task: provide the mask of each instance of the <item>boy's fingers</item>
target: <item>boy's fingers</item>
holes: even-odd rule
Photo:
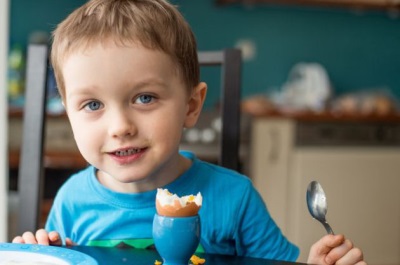
[[[15,237],[12,241],[12,243],[21,243],[21,244],[25,243],[22,237],[20,236]]]
[[[38,244],[38,243],[35,237],[32,232],[24,232],[22,236],[24,243],[29,244]]]
[[[37,230],[35,235],[36,237],[37,243],[43,245],[48,245],[50,244],[49,239],[47,232],[43,229],[38,229],[40,230]]]
[[[349,264],[360,265],[366,265],[366,263],[363,259],[363,254],[361,250],[357,248],[354,248],[353,244],[350,240],[346,240],[343,235],[326,235],[314,244],[311,249],[308,261],[308,263],[317,264],[326,264],[345,265]]]
[[[342,244],[345,240],[344,236],[342,235],[325,235],[321,240],[322,242],[320,251],[321,254],[325,254],[331,251],[331,249],[337,247]]]
[[[71,246],[75,245],[71,239],[70,238],[66,238],[66,246]]]
[[[353,246],[352,242],[351,241],[346,239],[342,244],[338,246],[333,248],[327,255],[325,259],[326,263],[331,264],[333,264],[343,258],[344,260],[349,259],[348,255],[350,250],[352,250]],[[354,264],[360,260],[355,260],[355,262],[348,263],[346,262],[343,264]]]
[[[58,232],[54,231],[50,232],[49,231],[48,237],[50,242],[50,246],[51,245],[61,246],[62,245],[62,241],[60,237]]]
[[[316,264],[334,264],[329,262],[331,260],[327,259],[326,258],[328,253],[334,248],[342,244],[344,240],[344,236],[342,235],[326,235],[323,237],[315,243],[313,244],[310,250],[308,259],[307,263]]]
[[[355,264],[356,265],[368,265],[365,261],[361,261]]]
[[[62,245],[62,241],[58,232],[54,231],[47,233],[47,231],[43,229],[40,229],[36,231],[35,235],[31,232],[25,232],[22,236],[18,236],[13,239],[12,243],[32,244],[51,245],[60,246]],[[70,239],[69,239],[68,238],[66,244],[72,247],[73,243]]]
[[[346,254],[336,261],[335,265],[355,264],[366,264],[363,260],[363,254],[361,250],[357,248],[351,248]]]

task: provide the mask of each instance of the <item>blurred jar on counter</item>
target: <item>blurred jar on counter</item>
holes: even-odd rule
[[[15,43],[10,50],[8,58],[8,98],[11,105],[23,105],[24,83],[25,61],[25,56],[21,45]]]

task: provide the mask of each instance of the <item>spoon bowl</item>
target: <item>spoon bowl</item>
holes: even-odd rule
[[[326,220],[327,208],[327,201],[325,193],[320,184],[316,181],[312,181],[308,186],[307,191],[307,203],[308,209],[312,217],[317,220],[323,225],[326,230],[328,234],[334,234],[334,233],[332,229]]]

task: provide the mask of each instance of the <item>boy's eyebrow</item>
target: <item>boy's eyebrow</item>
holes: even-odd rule
[[[162,88],[168,88],[168,84],[167,86],[163,79],[155,78],[149,78],[140,81],[133,84],[127,84],[125,85],[136,89],[143,89],[150,86],[156,86]],[[92,85],[88,85],[90,86],[86,86],[78,87],[78,89],[73,91],[73,92],[68,93],[68,91],[66,94],[68,97],[81,96],[86,94],[89,95],[95,91],[96,91],[97,87]]]
[[[146,79],[136,83],[131,87],[137,88],[141,88],[146,87],[150,85],[150,86],[154,86],[166,87],[164,88],[168,87],[164,81],[163,79],[153,78],[148,78],[150,79]]]
[[[138,80],[134,80],[133,82],[128,82],[124,85],[130,87],[133,89],[143,89],[149,87],[157,87],[164,88],[164,89],[169,87],[168,83],[165,79],[158,76],[156,76],[152,75],[154,76],[143,77]]]
[[[88,95],[92,93],[97,88],[94,86],[84,86],[80,87],[76,90],[75,88],[73,92],[66,92],[66,96],[68,97],[81,96],[86,94]],[[68,89],[65,90],[68,91]]]

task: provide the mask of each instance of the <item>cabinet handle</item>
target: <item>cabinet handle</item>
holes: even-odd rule
[[[268,156],[268,160],[271,162],[275,162],[278,161],[279,157],[279,140],[280,142],[279,130],[275,128],[271,128],[268,132],[269,144]]]

